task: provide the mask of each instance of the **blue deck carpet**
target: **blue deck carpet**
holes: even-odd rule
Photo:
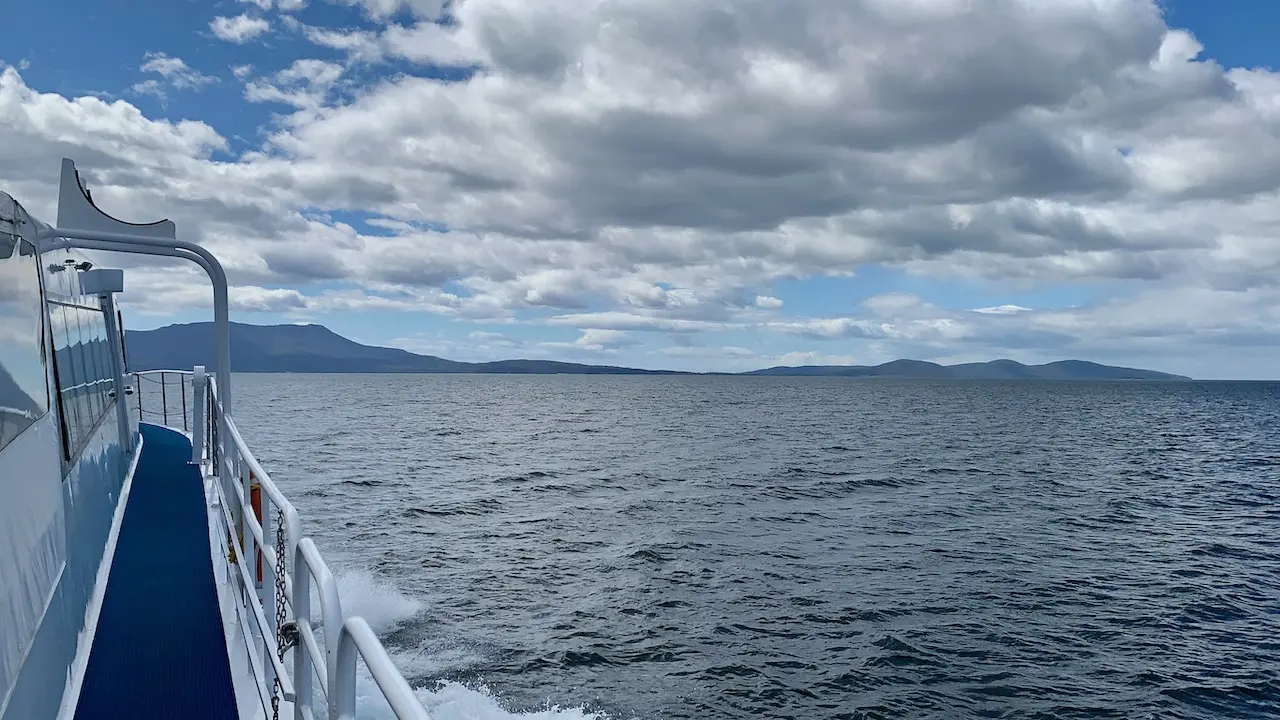
[[[190,464],[190,442],[178,432],[143,424],[144,444],[126,507],[75,717],[85,719],[130,718],[174,718],[229,719],[238,717],[210,559],[207,518],[200,475]]]

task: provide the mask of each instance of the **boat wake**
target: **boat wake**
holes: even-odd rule
[[[434,720],[512,720],[518,718],[522,720],[605,720],[608,716],[578,708],[564,708],[552,707],[545,710],[525,712],[511,712],[502,707],[497,698],[484,686],[470,687],[454,682],[442,682],[434,689],[417,689],[417,695]],[[376,700],[382,701],[379,695]]]
[[[428,686],[418,687],[413,678],[447,673],[451,669],[471,668],[484,663],[484,657],[476,649],[428,639],[411,648],[399,647],[387,637],[428,611],[426,603],[405,593],[388,581],[364,569],[345,569],[335,572],[345,614],[363,616],[374,631],[383,637],[396,664],[415,687],[416,694],[434,720],[607,720],[608,716],[579,707],[563,708],[553,706],[545,709],[520,712],[504,708],[498,696],[485,685],[467,685],[454,681],[438,680]],[[395,717],[361,663],[357,678],[357,712],[360,719],[389,720]]]
[[[344,612],[349,616],[356,615],[363,617],[373,630],[380,635],[387,633],[425,610],[425,603],[406,594],[390,582],[364,569],[335,569],[335,577]]]

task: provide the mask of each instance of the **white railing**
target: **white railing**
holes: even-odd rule
[[[356,699],[356,658],[362,658],[377,687],[398,719],[429,720],[428,714],[363,618],[344,616],[334,575],[310,538],[304,536],[297,510],[281,492],[252,453],[230,415],[221,412],[216,382],[199,367],[192,371],[150,371],[133,373],[140,419],[176,428],[177,418],[192,438],[193,458],[212,483],[228,540],[230,561],[237,567],[232,576],[239,592],[241,621],[248,629],[250,664],[267,717],[287,716],[290,704],[295,720],[313,719],[314,678],[327,707],[322,718],[353,718]],[[319,598],[323,647],[317,639],[311,613],[313,583]],[[291,670],[285,659],[293,652]]]
[[[356,682],[356,667],[357,657],[363,657],[370,674],[398,718],[421,718],[426,720],[428,716],[406,681],[388,656],[377,637],[364,619],[360,617],[349,617],[344,623],[339,637],[336,661],[335,691],[332,696],[336,699],[329,712],[341,720],[351,720],[355,718]]]
[[[192,371],[166,370],[132,372],[125,381],[132,385],[132,408],[141,422],[153,423],[189,432],[193,423],[194,397],[192,393]]]

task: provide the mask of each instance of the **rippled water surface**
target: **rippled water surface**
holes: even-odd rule
[[[342,568],[349,604],[363,605],[416,686],[477,691],[502,712],[642,718],[1211,718],[1280,716],[1280,385],[1253,383],[1041,383],[703,377],[593,377],[241,375],[236,378],[241,427],[281,486],[296,500],[311,533]],[[431,697],[440,716],[463,716],[467,709],[439,692]]]

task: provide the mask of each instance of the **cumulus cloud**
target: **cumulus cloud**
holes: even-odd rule
[[[408,11],[417,17],[433,21],[440,18],[449,0],[335,0],[339,3],[360,8],[373,20],[384,21],[390,18],[400,11]]]
[[[134,84],[131,89],[140,94],[151,94],[164,98],[166,89],[171,88],[179,90],[198,90],[208,85],[218,82],[218,78],[200,72],[189,66],[180,58],[157,52],[148,52],[144,57],[144,61],[138,69],[143,72],[159,75],[159,79],[151,78]]]
[[[277,8],[282,12],[291,12],[299,10],[306,7],[306,0],[238,0],[243,3],[254,5],[263,11],[268,11]]]
[[[0,151],[0,169],[33,209],[50,202],[57,157],[76,156],[104,206],[145,222],[161,207],[189,235],[214,247],[242,288],[339,281],[390,307],[413,307],[455,318],[504,318],[583,331],[582,347],[588,332],[616,332],[647,343],[705,333],[708,347],[742,347],[740,339],[717,342],[717,333],[753,332],[780,342],[849,344],[815,351],[840,358],[881,348],[893,354],[1091,352],[1099,357],[1148,348],[1210,354],[1280,336],[1274,310],[1280,251],[1272,236],[1280,216],[1280,77],[1268,70],[1223,68],[1185,31],[1170,28],[1154,0],[926,0],[811,0],[784,6],[770,0],[690,1],[349,0],[375,22],[361,29],[290,24],[312,44],[345,53],[347,65],[302,57],[283,70],[237,70],[248,101],[282,104],[290,113],[263,127],[260,147],[228,160],[224,135],[198,119],[176,122],[148,118],[127,102],[37,93],[13,67],[0,74],[0,126],[15,140]],[[1079,283],[1102,289],[1082,308],[1027,307],[998,297],[957,311],[890,294],[804,316],[776,281],[858,274],[875,265],[942,282],[1016,288]],[[245,43],[271,29],[265,18],[244,14],[211,21],[215,36]],[[300,303],[318,312],[340,300],[246,290],[245,307]],[[294,3],[253,0],[253,13],[290,9]],[[385,73],[363,87],[346,84],[375,71]]]
[[[242,14],[235,16],[217,16],[209,24],[210,31],[218,38],[231,43],[242,44],[261,36],[270,29],[270,23],[262,17],[253,17],[247,14]]]
[[[245,85],[245,99],[251,102],[275,102],[293,106],[298,109],[316,109],[322,106],[328,94],[343,74],[342,65],[315,59],[302,59],[294,62],[287,68],[276,73],[272,77],[250,81]]]

